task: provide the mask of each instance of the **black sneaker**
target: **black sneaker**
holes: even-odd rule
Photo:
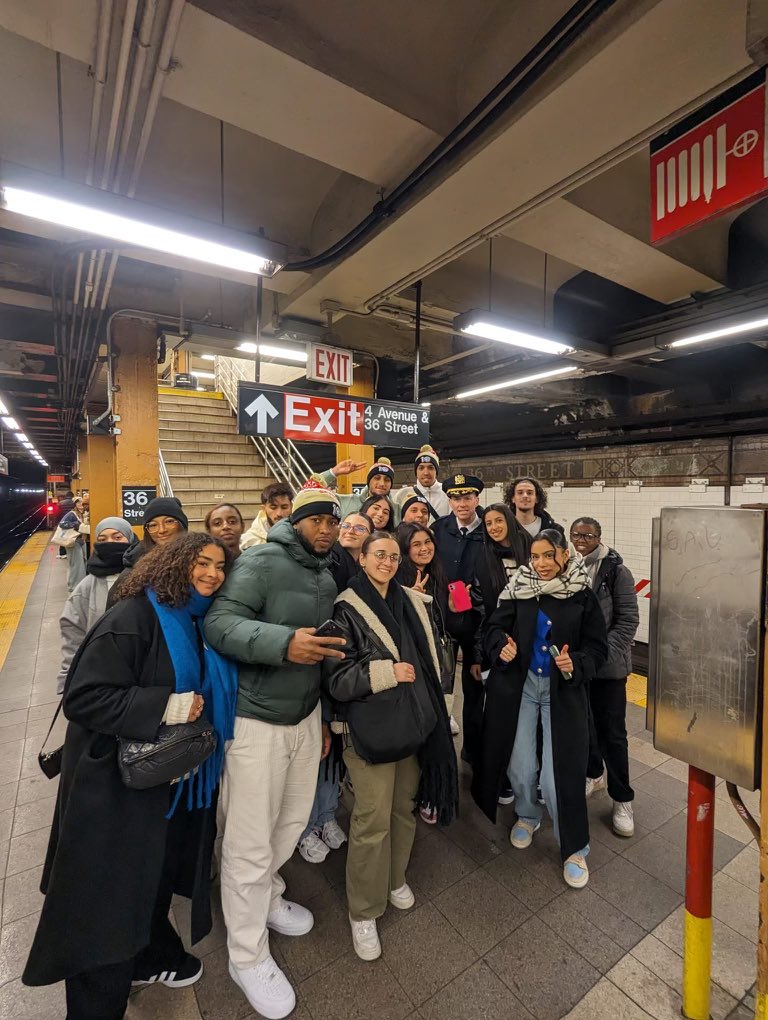
[[[160,971],[150,975],[135,974],[132,983],[133,987],[141,986],[158,983],[173,988],[181,988],[189,986],[197,982],[203,974],[203,962],[190,954],[187,954],[184,960],[176,969]]]
[[[508,805],[513,803],[515,798],[511,787],[507,785],[501,791],[498,798],[498,805]]]

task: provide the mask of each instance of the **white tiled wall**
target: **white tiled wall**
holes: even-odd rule
[[[607,487],[600,492],[589,487],[569,487],[560,492],[548,491],[550,514],[568,531],[573,520],[580,516],[591,516],[600,522],[604,541],[620,553],[635,579],[636,583],[650,578],[651,523],[664,506],[724,506],[724,491],[723,487],[709,487],[704,491],[691,491],[687,486],[671,487],[642,487],[639,491],[624,487]],[[639,592],[640,625],[636,636],[639,641],[647,642],[649,612],[648,585]],[[740,491],[732,490],[732,505],[739,505],[742,497]],[[755,501],[763,498],[749,492],[744,502]]]

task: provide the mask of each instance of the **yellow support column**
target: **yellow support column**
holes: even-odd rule
[[[367,466],[360,471],[339,478],[337,489],[340,494],[351,494],[353,484],[365,484],[368,469],[375,461],[375,450],[373,446],[341,443],[336,445],[336,462],[351,458],[358,462],[364,462]],[[341,396],[374,398],[373,375],[372,369],[355,367],[353,386],[347,388],[338,387],[338,391]]]
[[[115,321],[113,347],[116,353],[114,369],[114,381],[117,391],[114,395],[114,414],[120,417],[116,424],[121,433],[115,437],[115,506],[118,516],[122,516],[122,486],[144,486],[157,488],[159,481],[158,401],[157,388],[157,344],[155,327],[144,322],[127,318],[120,318]],[[134,526],[137,534],[141,534],[141,528]]]
[[[88,452],[88,474],[90,486],[90,518],[92,527],[108,516],[121,516],[121,508],[116,496],[115,469],[115,441],[111,435],[90,435],[87,440]]]

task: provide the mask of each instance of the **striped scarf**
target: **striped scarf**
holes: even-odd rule
[[[524,564],[517,569],[499,597],[499,602],[504,599],[538,599],[545,595],[549,595],[555,598],[566,599],[589,586],[589,575],[582,556],[570,546],[570,557],[563,572],[556,577],[546,581],[542,580],[530,564]]]

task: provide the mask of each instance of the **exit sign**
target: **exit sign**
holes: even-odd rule
[[[307,379],[314,381],[332,384],[344,387],[351,387],[353,380],[353,363],[352,352],[345,350],[313,343],[309,345],[309,354],[306,375]]]

